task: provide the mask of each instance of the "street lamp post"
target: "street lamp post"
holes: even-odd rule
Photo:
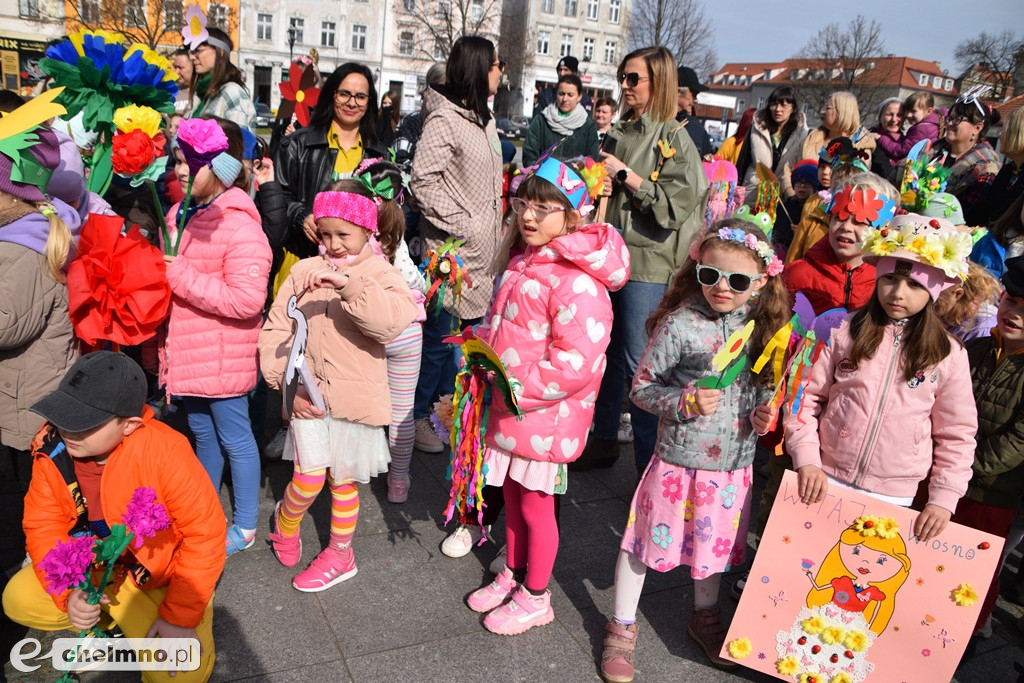
[[[287,30],[289,50],[290,62],[293,61],[294,54],[293,56],[294,45],[296,41],[296,28],[293,26],[289,26]]]

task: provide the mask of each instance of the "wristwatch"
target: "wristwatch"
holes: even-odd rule
[[[616,180],[620,183],[624,183],[628,175],[632,170],[627,167],[620,169],[616,174]]]

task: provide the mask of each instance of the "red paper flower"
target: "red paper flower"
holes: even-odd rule
[[[290,119],[293,114],[302,126],[307,126],[309,122],[311,109],[317,104],[321,90],[319,87],[314,87],[317,79],[315,68],[309,64],[305,69],[296,62],[292,62],[289,71],[289,80],[279,84],[283,99],[278,112],[278,119]]]
[[[855,221],[862,224],[871,225],[879,218],[880,210],[885,206],[885,202],[876,195],[873,191],[862,189],[851,193],[847,208],[848,212],[852,215]]]
[[[850,191],[847,189],[837,193],[832,196],[829,212],[831,215],[835,216],[841,220],[846,220],[849,216]]]
[[[112,140],[112,155],[111,159],[114,172],[124,176],[133,176],[145,170],[157,156],[153,139],[140,129],[136,129],[127,133],[117,133]]]

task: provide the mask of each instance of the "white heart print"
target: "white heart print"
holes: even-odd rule
[[[592,270],[598,270],[604,266],[606,259],[608,255],[606,250],[602,248],[602,250],[591,252],[586,255],[585,258],[589,263]]]
[[[506,436],[500,433],[495,433],[495,443],[501,448],[508,451],[512,451],[516,445],[516,439],[511,436]]]
[[[514,302],[510,302],[506,305],[504,314],[505,318],[509,320],[514,320],[518,312],[518,305]]]
[[[577,438],[572,439],[564,438],[560,441],[560,445],[562,452],[565,457],[572,457],[577,451],[579,444],[579,439]]]
[[[575,349],[567,351],[558,351],[557,356],[558,360],[569,364],[573,369],[578,371],[582,367],[584,360],[582,353]]]
[[[575,303],[571,303],[569,306],[559,305],[556,315],[556,318],[560,324],[565,325],[573,320],[577,311],[577,307]]]
[[[606,334],[606,327],[602,322],[596,321],[592,318],[587,318],[586,325],[587,334],[591,341],[595,343],[604,338]]]
[[[550,382],[545,388],[541,397],[545,400],[557,400],[566,396],[567,392],[561,390],[557,382]]]
[[[547,337],[550,331],[550,323],[540,323],[535,320],[530,320],[527,325],[530,333],[534,340],[541,341]]]
[[[574,280],[572,288],[575,293],[579,294],[585,292],[587,292],[593,296],[597,295],[597,289],[592,278],[587,275],[580,275]]]
[[[537,299],[540,295],[541,287],[539,282],[529,278],[525,278],[520,288],[521,293],[533,299]]]
[[[506,368],[514,367],[520,365],[520,359],[517,352],[514,348],[510,347],[501,354],[500,359]]]
[[[553,436],[549,436],[546,438],[542,438],[537,435],[533,435],[530,441],[531,445],[536,453],[542,455],[550,451],[553,443]]]
[[[625,268],[620,268],[609,274],[609,281],[611,285],[616,286],[620,284],[625,280],[626,276],[626,272]]]
[[[551,274],[548,279],[549,279],[550,288],[554,289],[558,287],[560,283],[560,279],[555,275]]]

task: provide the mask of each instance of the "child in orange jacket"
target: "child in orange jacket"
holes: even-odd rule
[[[3,594],[3,610],[12,620],[32,628],[49,631],[93,628],[102,618],[106,627],[112,620],[128,638],[198,638],[202,651],[198,670],[176,673],[175,683],[208,680],[215,660],[212,632],[213,593],[226,559],[226,524],[217,494],[185,437],[157,420],[145,402],[146,380],[141,368],[124,354],[100,351],[85,355],[72,365],[56,390],[37,402],[31,409],[47,419],[33,443],[33,474],[26,498],[24,524],[31,564],[12,577]],[[170,526],[132,545],[118,562],[120,580],[111,581],[99,605],[88,604],[85,591],[75,588],[48,595],[54,587],[40,565],[50,549],[72,537],[94,535],[102,538],[110,534],[110,527],[121,522],[136,489],[151,488],[170,521]],[[143,671],[143,681],[169,681],[169,671]]]

